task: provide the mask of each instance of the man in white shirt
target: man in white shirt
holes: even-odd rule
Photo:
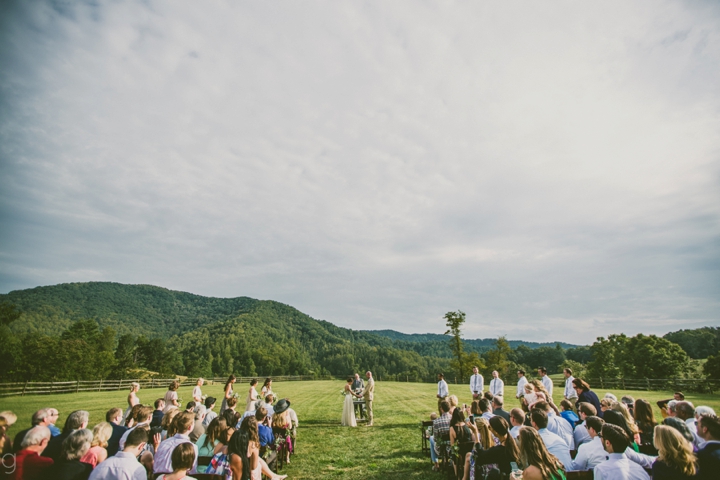
[[[574,378],[572,374],[572,370],[569,368],[564,368],[563,372],[565,379],[564,398],[570,400],[577,399],[578,397],[577,393],[572,382],[573,382]]]
[[[494,396],[503,396],[504,388],[504,382],[499,378],[499,374],[497,371],[493,371],[492,374],[493,378],[490,383],[489,389],[490,393]]]
[[[178,433],[172,437],[168,438],[160,443],[155,456],[153,469],[155,474],[168,473],[173,473],[171,458],[173,450],[180,444],[185,443],[192,443],[189,437],[190,432],[194,429],[195,417],[194,413],[182,412],[174,421],[177,423]],[[188,473],[190,474],[197,473],[197,465],[198,449],[197,445],[193,444],[195,451],[195,460],[192,468]]]
[[[440,372],[437,376],[438,380],[438,389],[437,393],[438,405],[438,410],[440,413],[441,409],[440,404],[444,400],[449,396],[448,386],[444,379],[444,374]]]
[[[538,374],[541,378],[541,382],[545,388],[548,392],[549,396],[552,397],[553,391],[553,384],[551,379],[547,375],[547,369],[542,366],[538,368]]]
[[[694,438],[693,445],[698,449],[703,440],[698,437],[695,416],[695,409],[692,403],[688,401],[679,401],[675,406],[676,417],[684,421]]]
[[[482,396],[484,388],[484,382],[483,375],[479,374],[479,370],[477,366],[473,366],[473,374],[470,380],[470,392],[471,390],[473,400],[477,400]]]
[[[578,406],[578,412],[580,419],[584,421],[579,425],[577,425],[573,433],[574,443],[577,449],[581,445],[592,440],[586,427],[586,419],[591,416],[597,416],[597,409],[591,404],[587,402],[581,402]]]
[[[604,421],[600,418],[596,416],[591,416],[586,418],[587,431],[591,439],[590,441],[583,444],[579,447],[575,458],[572,462],[571,470],[590,470],[600,463],[607,459],[607,453],[604,448],[601,437],[599,437]]]
[[[481,412],[481,416],[487,420],[495,416],[492,412],[492,408],[491,403],[488,399],[482,398],[478,403],[479,408]]]
[[[594,467],[594,480],[648,480],[651,478],[644,469],[638,464],[628,459],[624,453],[630,445],[630,440],[622,429],[618,426],[607,423],[603,425],[601,435],[604,448],[609,455],[607,460]]]
[[[521,369],[517,371],[518,381],[517,385],[516,398],[520,399],[524,397],[525,393],[524,387],[528,382],[525,376],[525,371]]]
[[[519,433],[520,428],[524,425],[525,418],[525,414],[523,410],[519,408],[513,408],[510,412],[510,424],[512,427],[510,433],[513,438],[517,440]]]
[[[148,474],[144,466],[137,460],[137,456],[143,451],[148,439],[148,435],[146,429],[135,429],[127,437],[125,443],[125,448],[121,451],[103,461],[96,466],[89,477],[89,480],[147,480]]]
[[[119,444],[119,449],[120,451],[124,450],[125,444],[128,437],[130,433],[139,427],[149,426],[153,411],[152,407],[144,406],[139,409],[137,415],[137,419],[138,423],[126,431],[120,439]]]
[[[548,418],[547,430],[559,436],[566,444],[569,450],[574,450],[574,446],[573,431],[572,427],[568,421],[561,417],[557,416],[548,403],[544,401],[540,401],[534,404],[533,409],[539,409],[545,412]]]
[[[532,427],[537,430],[547,449],[551,453],[561,462],[566,469],[569,469],[572,463],[570,451],[566,442],[560,437],[547,429],[548,421],[547,413],[540,409],[534,408],[530,415]]]

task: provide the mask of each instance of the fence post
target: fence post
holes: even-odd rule
[[[604,385],[602,377],[600,377],[600,379],[601,389],[604,389]]]
[[[79,380],[76,380],[76,393],[80,392],[79,391]]]
[[[103,381],[101,378],[99,385],[98,392],[100,392],[102,388]]]
[[[649,378],[646,378],[647,390],[650,391],[651,389],[650,381]]]
[[[28,383],[28,380],[26,380],[21,396],[24,396],[25,394]]]
[[[155,378],[153,377],[152,376],[151,383],[151,388],[154,388],[154,382]]]
[[[624,391],[626,389],[625,384],[625,379],[623,376],[622,381],[622,385]]]

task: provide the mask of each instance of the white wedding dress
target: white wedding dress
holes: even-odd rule
[[[346,384],[345,389],[345,397],[343,406],[342,421],[342,426],[349,426],[356,427],[357,425],[354,411],[353,396],[350,392],[350,386]]]

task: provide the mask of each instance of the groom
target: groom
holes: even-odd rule
[[[357,394],[358,398],[362,397],[365,401],[368,419],[366,426],[373,426],[373,412],[372,408],[374,389],[374,382],[371,371],[367,371],[366,376],[368,380],[361,394]]]

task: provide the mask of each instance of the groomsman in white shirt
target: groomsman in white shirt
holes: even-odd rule
[[[438,391],[437,395],[438,401],[438,411],[442,411],[440,407],[441,402],[445,400],[449,395],[448,385],[444,379],[444,374],[439,372],[437,376],[438,380]]]
[[[517,385],[516,398],[519,399],[523,398],[525,394],[524,387],[528,382],[525,376],[525,371],[521,369],[517,371],[518,381]]]
[[[565,381],[564,398],[570,400],[577,399],[578,396],[574,388],[573,383],[574,378],[572,374],[572,370],[569,368],[565,368],[563,371],[566,380]]]
[[[499,378],[499,374],[497,371],[493,371],[492,374],[493,378],[490,383],[489,388],[490,393],[494,396],[503,396],[504,388],[504,382]]]
[[[540,366],[542,367],[538,367],[538,373],[541,378],[541,381],[543,385],[548,392],[551,398],[553,393],[553,384],[551,379],[547,375],[547,368]]]
[[[479,370],[477,366],[473,366],[473,374],[470,380],[470,392],[471,390],[473,400],[480,399],[483,393],[484,387],[484,382],[483,375],[479,374]]]

